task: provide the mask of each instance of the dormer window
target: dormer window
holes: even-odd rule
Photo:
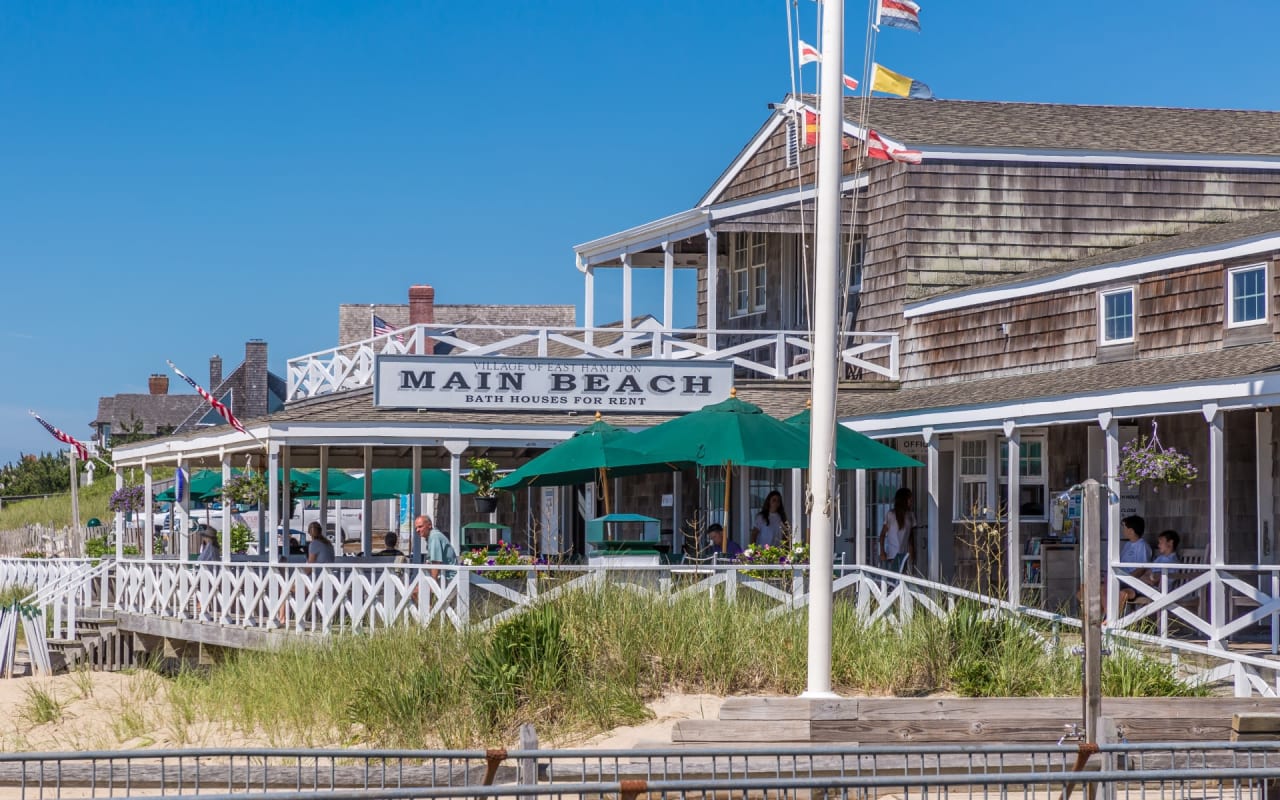
[[[1227,270],[1227,297],[1228,327],[1238,327],[1265,323],[1268,315],[1266,268],[1265,263]]]
[[[1134,290],[1132,286],[1121,289],[1101,292],[1099,299],[1099,344],[1104,345],[1114,345],[1134,342],[1135,336]]]

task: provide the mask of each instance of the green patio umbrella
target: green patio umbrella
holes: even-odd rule
[[[327,500],[351,500],[363,498],[363,481],[353,477],[339,469],[327,469]],[[301,485],[301,489],[293,495],[293,499],[318,499],[320,495],[320,470],[291,469],[292,481]],[[279,474],[282,481],[284,473],[282,469]]]
[[[838,469],[883,469],[923,467],[919,461],[859,433],[845,426],[836,424],[836,464]],[[807,439],[810,429],[810,408],[805,410],[783,421],[802,431]]]
[[[391,498],[413,493],[411,468],[384,468],[373,470],[373,496],[380,499]],[[450,494],[450,474],[447,470],[433,469],[422,469],[421,489],[422,493],[443,494]],[[461,494],[474,494],[477,487],[465,480],[460,480]]]
[[[751,466],[774,469],[807,468],[809,461],[809,441],[799,429],[764,413],[759,407],[738,399],[733,388],[730,398],[640,432],[627,441],[627,447],[639,451],[646,462],[692,463],[701,466],[723,466],[725,470],[725,520],[729,518],[732,481],[728,479],[733,466]]]
[[[598,411],[595,421],[577,432],[571,437],[539,455],[494,484],[497,489],[515,489],[530,486],[554,486],[579,484],[599,480],[603,488],[606,513],[610,510],[611,502],[608,492],[607,474],[622,475],[652,472],[670,465],[656,465],[649,463],[643,455],[630,447],[630,441],[636,436],[626,429],[617,427],[605,422]]]
[[[221,471],[209,470],[205,469],[196,472],[188,479],[188,500],[210,500],[219,498],[222,484]],[[155,495],[155,499],[160,502],[175,502],[175,487],[171,487]]]

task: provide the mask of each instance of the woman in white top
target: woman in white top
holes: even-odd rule
[[[907,554],[907,538],[915,523],[915,517],[911,510],[912,492],[906,488],[900,488],[895,495],[893,508],[887,516],[880,532],[881,541],[880,554],[883,569],[899,572],[903,571]]]
[[[788,521],[780,492],[775,490],[768,494],[760,511],[755,517],[751,531],[751,543],[760,547],[765,547],[781,545],[783,537],[783,527]]]

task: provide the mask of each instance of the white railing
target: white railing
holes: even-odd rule
[[[1280,653],[1280,565],[1225,565],[1176,563],[1123,565],[1124,569],[1148,568],[1160,578],[1155,586],[1116,568],[1116,576],[1121,587],[1131,589],[1140,600],[1123,609],[1115,624],[1117,628],[1147,627],[1159,631],[1160,637],[1167,637],[1172,625],[1207,640],[1210,645],[1220,646],[1234,636],[1265,624],[1268,631],[1272,656]]]
[[[347,345],[288,360],[288,400],[292,401],[371,386],[374,378],[374,358],[379,354],[444,353],[466,357],[496,356],[619,359],[657,359],[730,361],[752,377],[778,379],[795,378],[809,373],[812,345],[810,334],[802,331],[672,329],[638,328],[634,329],[539,327],[517,328],[487,325],[419,325]],[[898,333],[855,332],[841,334],[840,351],[847,378],[857,378],[869,373],[892,381],[899,378]]]
[[[110,578],[112,560],[68,559],[46,559],[0,558],[0,589],[21,588],[31,591],[23,602],[39,606],[51,615],[53,628],[52,635],[54,639],[74,639],[77,633],[77,620],[82,610],[95,607],[107,608],[112,588]]]

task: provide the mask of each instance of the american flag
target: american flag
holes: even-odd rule
[[[74,448],[79,458],[83,461],[88,461],[90,457],[89,451],[87,446],[73,437],[61,431],[33,412],[29,412],[54,438]]]
[[[206,390],[176,367],[172,361],[166,362],[174,372],[191,386],[203,399],[207,401],[220,416],[235,429],[241,433],[248,433],[244,427],[225,404],[214,397]]]
[[[383,319],[374,313],[372,316],[372,332],[374,337],[385,335],[393,333],[396,329]],[[403,336],[396,335],[395,339],[399,342],[404,342]]]

